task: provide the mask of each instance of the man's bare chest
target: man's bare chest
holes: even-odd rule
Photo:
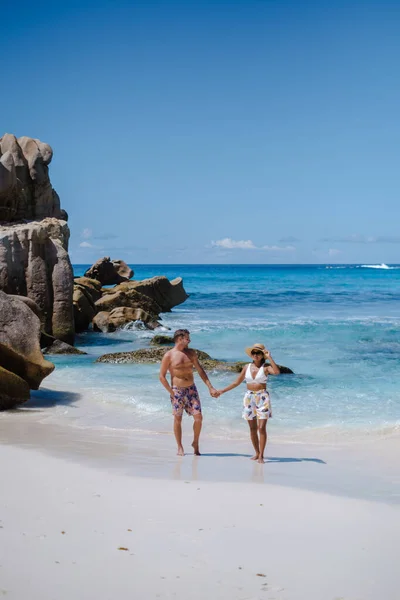
[[[171,361],[170,364],[173,369],[188,369],[193,367],[193,363],[189,357],[184,353],[180,352],[175,354],[171,357]]]

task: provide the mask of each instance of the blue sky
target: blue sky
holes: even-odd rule
[[[239,2],[139,2],[118,1],[22,2],[0,4],[3,24],[0,131],[40,138],[54,147],[51,180],[69,214],[71,259],[76,263],[90,263],[104,254],[133,263],[237,263],[400,262],[399,141],[400,69],[400,1],[271,0]]]

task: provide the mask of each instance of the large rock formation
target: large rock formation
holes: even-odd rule
[[[18,138],[11,134],[5,134],[0,140],[0,221],[10,222],[25,219],[30,220],[48,217],[65,218],[65,214],[60,208],[60,199],[51,185],[48,172],[48,167],[51,161],[53,154],[51,147],[37,139],[33,139],[25,136]]]
[[[45,332],[68,343],[73,343],[74,337],[74,321],[72,301],[73,287],[73,273],[67,249],[68,248],[69,230],[66,222],[53,218],[47,218],[39,222],[35,221],[23,224],[10,224],[6,226],[0,227],[0,289],[9,294],[26,296],[35,302],[42,311],[43,319],[42,324]]]
[[[43,358],[40,347],[40,320],[26,304],[17,297],[11,297],[0,291],[0,409],[9,408],[28,399],[30,389],[37,389],[44,378],[53,371],[54,365]]]
[[[128,281],[134,274],[133,270],[122,260],[110,260],[110,257],[104,257],[100,259],[85,272],[85,277],[97,280],[103,285],[115,285],[124,281]]]
[[[53,154],[50,146],[38,140],[27,137],[17,138],[9,133],[0,138],[0,289],[10,294],[25,296],[35,302],[41,310],[43,331],[70,344],[74,341],[74,322],[72,302],[73,284],[72,268],[68,254],[69,229],[66,221],[67,215],[60,207],[59,197],[51,185],[48,172],[48,168]]]

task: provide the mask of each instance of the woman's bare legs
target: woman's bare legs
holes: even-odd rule
[[[267,432],[266,428],[267,424],[267,419],[259,419],[258,422],[259,447],[259,452],[258,461],[259,463],[263,463],[265,462],[264,457],[264,453],[267,441]]]
[[[255,417],[253,420],[249,420],[248,422],[250,430],[250,435],[253,446],[255,450],[255,455],[250,459],[253,460],[258,460],[260,452],[259,441],[257,429],[257,421]]]

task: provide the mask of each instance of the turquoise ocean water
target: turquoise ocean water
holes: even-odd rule
[[[396,434],[400,423],[400,266],[366,265],[265,266],[261,265],[133,265],[136,280],[163,274],[171,279],[181,275],[190,298],[171,312],[163,315],[162,324],[172,330],[186,326],[191,332],[192,346],[204,350],[217,359],[246,360],[243,347],[261,341],[269,348],[276,361],[293,369],[296,374],[271,377],[269,384],[274,412],[269,428],[273,435],[285,441],[306,439],[330,442]],[[83,357],[55,357],[56,370],[47,381],[66,393],[66,399],[57,408],[57,415],[77,426],[135,430],[152,429],[161,432],[170,431],[171,423],[169,397],[158,382],[158,366],[94,364],[95,358],[103,353],[129,350],[147,346],[154,334],[133,323],[128,329],[112,334],[85,333],[77,337],[77,345],[89,354]],[[199,382],[204,409],[206,433],[216,437],[240,437],[249,435],[240,417],[244,387],[240,387],[216,400],[209,397],[206,388]],[[210,379],[217,389],[232,381],[235,375],[210,372]],[[75,275],[82,275],[89,265],[74,265]],[[83,401],[70,392],[82,392]]]

